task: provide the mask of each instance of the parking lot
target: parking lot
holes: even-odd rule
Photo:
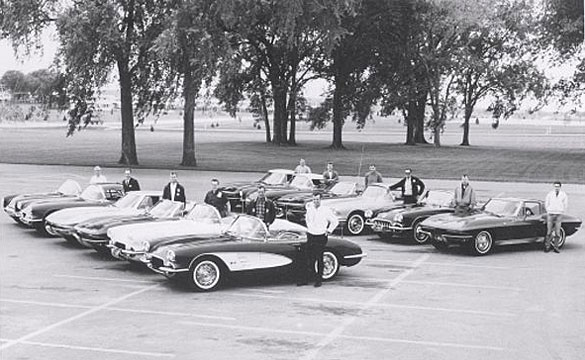
[[[105,258],[91,250],[76,248],[59,238],[46,238],[18,225],[3,213],[0,217],[0,359],[9,359],[386,359],[581,359],[585,350],[585,233],[583,229],[568,239],[560,254],[542,252],[540,244],[524,244],[498,248],[488,256],[474,257],[456,249],[442,254],[430,246],[416,246],[404,241],[382,241],[374,234],[351,238],[369,255],[354,268],[342,268],[338,277],[317,289],[311,286],[296,287],[293,279],[247,278],[231,282],[215,293],[195,293],[168,281],[159,275],[126,263]],[[72,178],[84,185],[92,174],[90,168],[56,166],[0,165],[0,197],[13,193],[43,192],[57,188],[65,179]],[[259,173],[223,173],[179,170],[179,181],[185,186],[188,200],[201,200],[209,186],[209,179],[217,176],[222,182],[257,179]],[[472,181],[480,196],[515,196],[542,199],[551,188],[549,184],[494,183]],[[585,219],[585,186],[567,184],[563,187],[569,196],[569,213]],[[168,171],[139,169],[134,172],[144,189],[161,189],[168,180]],[[458,182],[423,179],[429,188],[451,189]],[[122,179],[122,169],[104,169],[110,180]]]

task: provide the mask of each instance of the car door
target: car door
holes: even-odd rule
[[[508,231],[511,239],[525,239],[537,237],[537,222],[540,221],[540,204],[536,201],[524,201],[513,221],[510,224]]]

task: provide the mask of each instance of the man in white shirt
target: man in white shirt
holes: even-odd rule
[[[300,286],[308,284],[310,275],[315,279],[314,287],[320,287],[322,283],[323,265],[323,254],[329,235],[339,226],[339,221],[330,208],[321,205],[321,194],[317,193],[313,195],[313,201],[306,204],[306,213],[307,235],[306,254],[301,250],[299,273],[299,277],[297,285]],[[314,269],[315,261],[317,264],[317,274]]]
[[[100,166],[95,166],[94,169],[94,174],[90,179],[89,183],[92,184],[107,183],[107,178],[102,174],[102,170]]]
[[[311,169],[306,164],[305,159],[302,159],[301,157],[298,167],[297,165],[294,171],[296,175],[297,174],[311,173]]]
[[[557,181],[554,184],[554,189],[548,193],[545,199],[545,206],[547,213],[547,234],[545,238],[545,243],[544,252],[549,252],[551,249],[551,239],[552,241],[552,248],[555,253],[559,253],[558,243],[560,238],[562,216],[566,211],[568,204],[568,198],[565,192],[561,190],[561,182]]]

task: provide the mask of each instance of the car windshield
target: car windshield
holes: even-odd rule
[[[333,194],[342,196],[343,195],[350,195],[355,193],[355,184],[342,182],[334,185],[330,190]]]
[[[234,220],[227,230],[226,233],[233,236],[239,237],[250,240],[255,240],[264,241],[267,237],[268,233],[266,227],[263,222],[259,219],[254,217],[248,216],[240,216]]]
[[[142,199],[142,196],[133,192],[130,192],[118,200],[114,203],[114,206],[120,208],[137,208]]]
[[[313,187],[313,183],[309,177],[305,176],[297,176],[299,175],[295,176],[291,182],[291,186],[302,190],[311,190]]]
[[[440,206],[447,206],[450,204],[453,197],[453,194],[449,193],[450,192],[436,191],[429,191],[428,196],[424,199],[422,203],[427,205]]]
[[[80,197],[85,200],[94,201],[98,201],[105,200],[105,198],[104,194],[99,186],[95,185],[90,185],[81,193]]]
[[[260,179],[260,183],[261,182],[268,185],[277,185],[286,183],[286,174],[282,173],[280,173],[270,172],[266,174]]]
[[[377,198],[384,197],[387,193],[387,192],[386,188],[378,186],[368,186],[364,191],[362,195],[362,197],[375,199]]]
[[[181,202],[175,202],[168,200],[160,200],[149,212],[153,217],[160,218],[167,218],[177,216],[182,212],[184,204]]]
[[[203,223],[214,224],[220,223],[220,215],[218,211],[213,207],[208,205],[198,204],[192,209],[186,217],[188,219]]]
[[[57,192],[64,195],[79,195],[82,191],[81,187],[80,186],[76,181],[71,180],[67,180],[58,188]]]
[[[487,212],[498,215],[503,216],[513,216],[517,214],[518,209],[521,205],[521,202],[512,200],[496,199],[491,199],[485,204],[484,209]]]

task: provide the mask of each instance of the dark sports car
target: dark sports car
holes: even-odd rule
[[[257,181],[249,182],[239,182],[229,183],[222,186],[218,189],[226,195],[231,207],[232,212],[241,212],[244,199],[248,196],[249,193],[256,191],[259,184],[263,184],[267,189],[283,187],[291,182],[294,176],[294,171],[285,169],[271,169],[259,179]]]
[[[275,201],[277,217],[281,218],[301,224],[305,223],[306,203],[312,200],[314,191],[301,191],[283,196],[282,196]],[[328,199],[335,198],[337,199],[355,197],[359,195],[362,191],[358,187],[357,183],[347,182],[339,182],[322,189],[321,194],[323,199]]]
[[[44,193],[24,194],[14,194],[3,197],[3,210],[18,223],[22,223],[20,219],[19,212],[26,206],[32,202],[40,200],[56,198],[72,198],[78,196],[82,190],[79,184],[72,180],[66,180],[56,191]]]
[[[470,215],[462,216],[451,214],[442,214],[433,216],[422,222],[418,231],[429,237],[432,244],[438,249],[442,250],[453,244],[463,245],[474,255],[487,255],[496,244],[505,244],[532,241],[542,241],[546,234],[546,210],[543,202],[538,200],[530,200],[514,198],[492,198],[481,209]],[[568,215],[563,215],[562,220],[561,236],[558,247],[563,247],[567,237],[573,234],[580,228],[582,221],[575,217]]]
[[[151,269],[168,277],[179,275],[194,289],[200,291],[214,291],[228,275],[253,271],[286,272],[295,271],[298,264],[299,246],[306,241],[305,228],[297,224],[277,219],[269,231],[260,219],[246,215],[240,215],[221,236],[213,237],[193,237],[167,244],[162,244],[152,249],[148,257],[148,265]],[[347,240],[331,237],[327,243],[324,258],[325,263],[323,277],[326,280],[332,279],[338,272],[340,266],[355,266],[365,255],[357,244]],[[277,220],[282,226],[276,225]]]
[[[123,225],[137,224],[160,221],[165,221],[171,219],[179,219],[183,215],[189,213],[189,210],[193,208],[194,204],[188,201],[185,209],[183,202],[175,202],[168,200],[161,200],[145,213],[109,216],[105,216],[101,218],[84,221],[79,223],[75,226],[73,235],[79,243],[87,247],[93,248],[101,252],[106,250],[109,254],[109,249],[106,247],[110,240],[107,233],[110,228]]]
[[[52,213],[61,209],[102,206],[107,206],[111,204],[122,197],[124,193],[122,185],[117,183],[104,183],[89,185],[79,196],[55,198],[35,201],[28,204],[19,212],[20,220],[25,224],[44,234],[49,234],[46,229],[45,221],[47,216]]]
[[[296,174],[289,184],[276,188],[266,189],[265,195],[267,199],[274,201],[278,200],[284,196],[298,194],[310,194],[314,192],[323,192],[327,187],[321,174],[304,173],[306,174]],[[244,201],[247,207],[253,200],[257,199],[257,188],[253,188],[246,196]]]
[[[410,237],[416,244],[424,244],[428,242],[429,237],[423,233],[417,230],[422,222],[430,216],[445,213],[454,213],[454,208],[450,205],[454,194],[448,191],[429,190],[418,203],[410,205],[405,205],[391,210],[385,209],[374,212],[366,212],[366,222],[376,234],[382,238],[388,238],[393,236]]]

